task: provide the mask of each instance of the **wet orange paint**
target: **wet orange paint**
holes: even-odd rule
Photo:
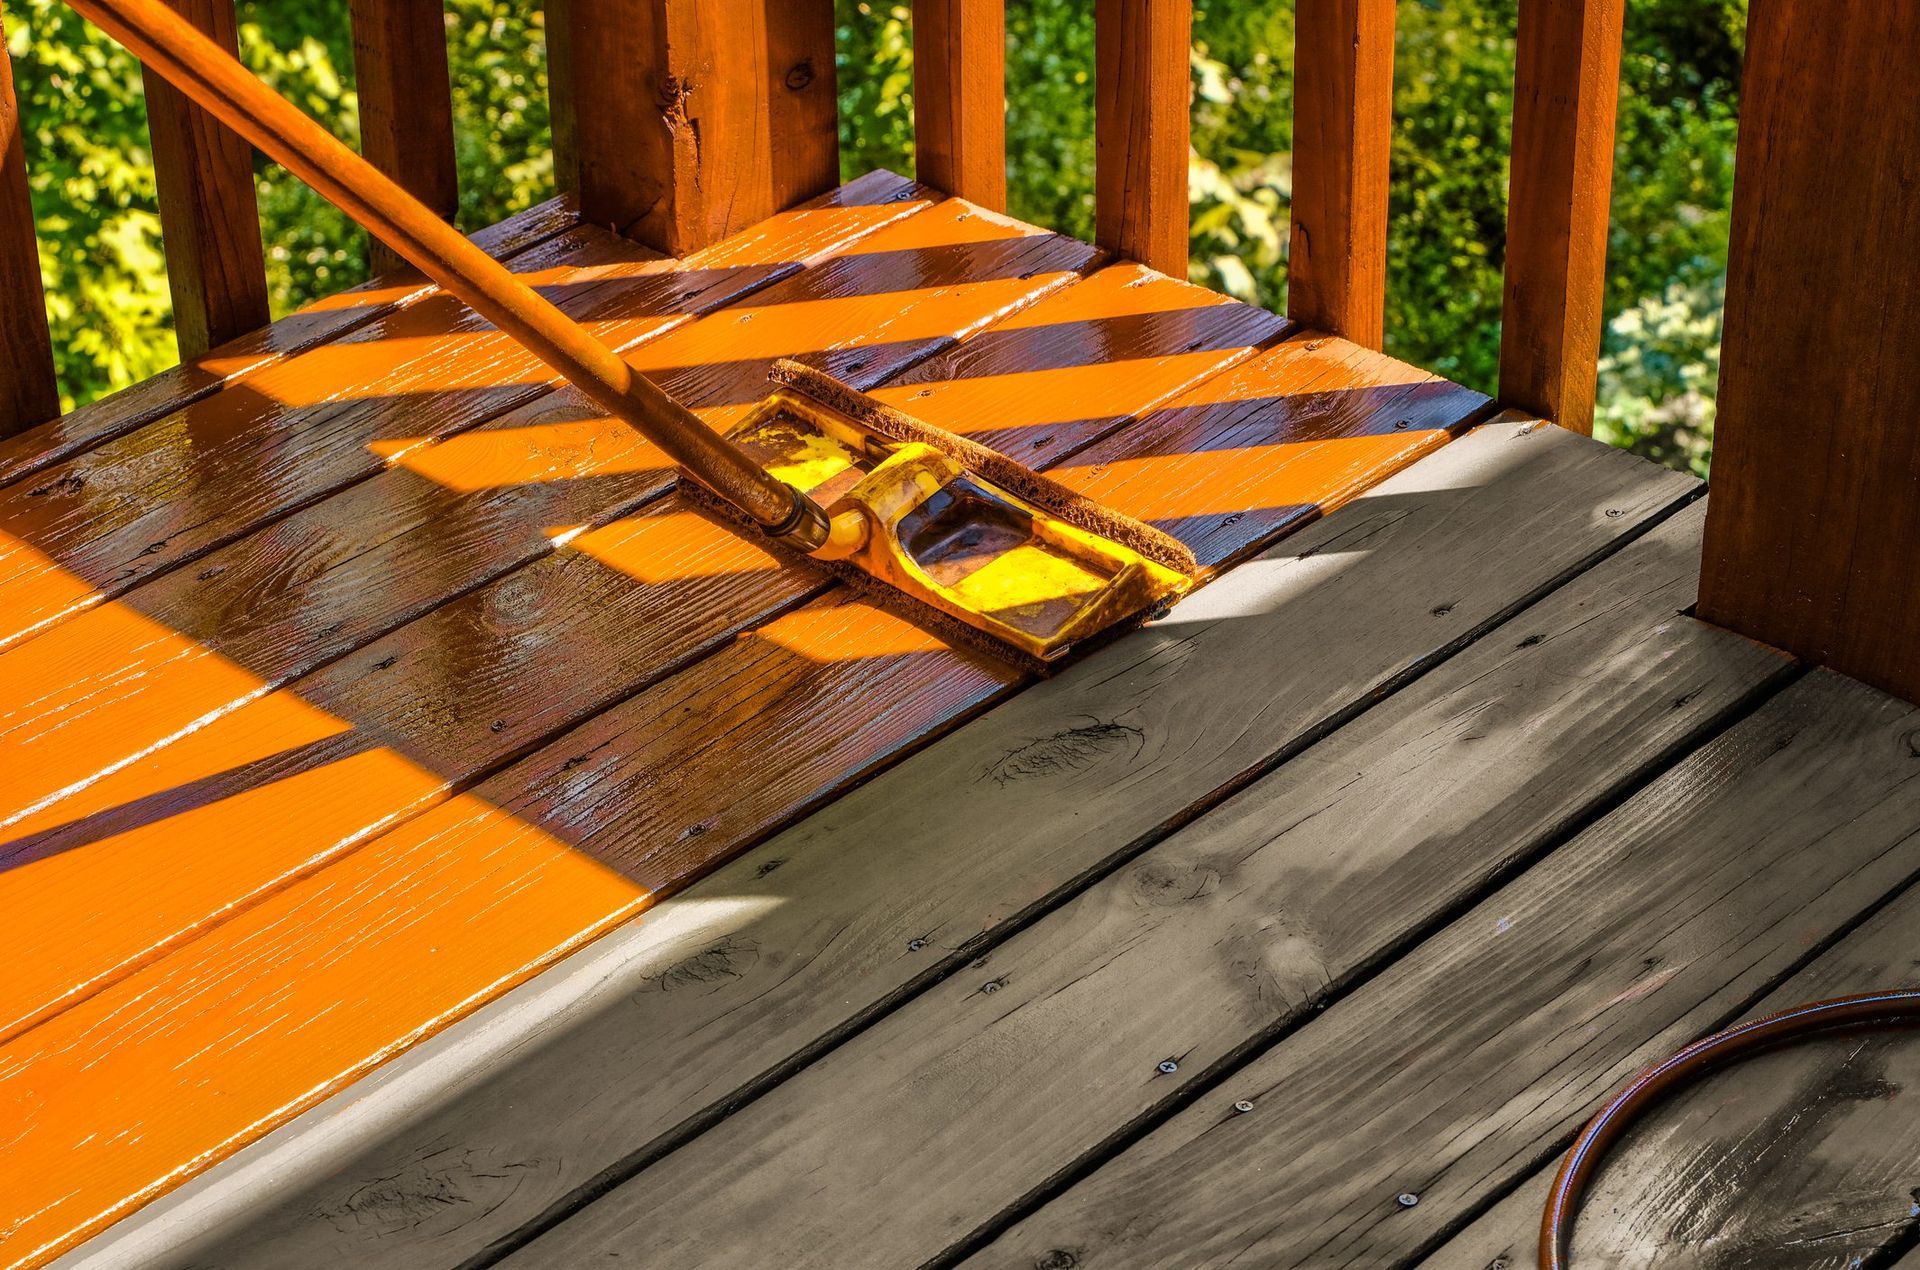
[[[0,937],[0,966],[19,967],[110,894],[131,900],[88,928],[90,945],[46,976],[0,981],[0,998],[38,1010],[41,1022],[0,1045],[0,1123],[15,1126],[0,1164],[0,1236],[35,1260],[63,1248],[621,920],[776,824],[1011,689],[1016,677],[847,594],[772,559],[674,498],[596,528],[577,506],[537,524],[548,554],[286,686],[237,702],[265,680],[251,659],[204,651],[148,613],[125,629],[160,661],[196,667],[154,700],[227,702],[214,720],[127,766],[101,771],[107,734],[97,737],[94,779],[35,821],[47,851],[0,878],[0,905],[14,912],[34,893],[54,900],[45,923]],[[1255,352],[1281,331],[1274,319],[1124,266],[1076,282],[1091,254],[1013,223],[946,204],[882,230],[817,270],[830,296],[789,281],[648,344],[635,360],[717,423],[754,399],[766,357],[789,352],[868,384],[935,354],[887,390],[903,407],[1044,461],[1080,446],[1061,474],[1130,511],[1147,507],[1217,561],[1263,540],[1281,524],[1245,513],[1263,499],[1332,497],[1313,474],[1354,482],[1439,440],[1479,399],[1435,390],[1400,365],[1331,340]],[[516,418],[506,439],[461,444],[421,432],[363,437],[362,454],[396,461],[386,477],[468,499],[511,488],[514,471],[573,471],[608,436],[562,392],[547,419]],[[1411,432],[1360,459],[1333,457],[1349,441],[1374,446],[1413,405]],[[114,610],[120,600],[0,657],[0,665]],[[650,471],[640,452],[612,445],[604,456],[621,473]],[[49,1017],[43,1002],[85,980],[90,994]],[[462,794],[455,789],[530,747],[532,755]],[[1260,458],[1252,475],[1230,475],[1240,450]],[[138,715],[141,688],[109,714]],[[103,622],[93,648],[118,638]]]

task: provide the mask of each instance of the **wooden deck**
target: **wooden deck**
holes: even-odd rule
[[[1697,482],[1517,415],[1413,368],[881,173],[684,260],[662,259],[547,207],[489,233],[488,245],[717,426],[754,399],[768,359],[798,354],[938,424],[971,434],[1187,541],[1219,578],[1161,622],[1036,685],[766,555],[681,502],[659,457],[431,288],[384,281],[167,380],[0,446],[0,736],[4,736],[0,1024],[0,1263],[74,1265],[148,1267],[767,1266],[1526,1265],[1543,1173],[1597,1100],[1644,1060],[1765,1005],[1910,978],[1920,856],[1920,711],[1691,619],[1704,503]],[[1920,1061],[1897,1041],[1850,1041],[1770,1057],[1772,1079],[1729,1073],[1649,1128],[1605,1176],[1579,1247],[1637,1265],[1662,1248],[1795,1248],[1796,1266],[1896,1258],[1912,1244],[1914,1122],[1885,1108]]]

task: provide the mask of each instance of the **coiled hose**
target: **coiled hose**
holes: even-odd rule
[[[1565,1157],[1553,1183],[1542,1218],[1539,1247],[1540,1270],[1565,1270],[1572,1228],[1582,1196],[1608,1149],[1655,1103],[1712,1070],[1786,1042],[1814,1035],[1866,1028],[1920,1024],[1920,989],[1899,989],[1861,994],[1799,1005],[1709,1036],[1644,1070],[1592,1118]]]

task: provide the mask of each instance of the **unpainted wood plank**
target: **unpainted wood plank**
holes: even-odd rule
[[[1920,1118],[1904,1095],[1920,1083],[1920,1048],[1909,1031],[1813,1039],[1738,1064],[1675,1096],[1616,1146],[1598,1175],[1576,1223],[1571,1263],[1634,1270],[1683,1264],[1801,1270],[1880,1265],[1916,1231],[1913,1161],[1920,1150]],[[1804,1002],[1910,984],[1915,963],[1914,931],[1920,928],[1920,890],[1911,888],[1745,1014],[1751,1019]],[[1538,1231],[1550,1181],[1560,1162],[1557,1155],[1523,1185],[1420,1263],[1424,1270],[1536,1270]]]
[[[25,165],[23,130],[12,79],[11,59],[0,65],[0,361],[8,370],[0,385],[0,440],[8,439],[59,414],[59,395],[39,266],[36,230]],[[4,31],[0,31],[0,47],[5,45]]]
[[[1486,890],[1583,816],[1632,789],[1666,756],[1788,667],[1783,657],[1678,614],[1692,601],[1701,516],[1694,508],[1479,640],[1460,655],[890,1015],[789,1082],[603,1197],[524,1251],[526,1266],[617,1262],[633,1253],[686,1265],[835,1265],[853,1246],[867,1265],[922,1265],[1123,1130],[1169,1114],[1190,1074],[1202,1073],[1326,1004],[1423,927]],[[958,824],[1023,825],[1036,813],[1005,764],[985,791],[923,792],[920,814]],[[1101,827],[1089,856],[1152,833],[1153,821],[1094,809],[1095,801],[1138,803],[1156,768],[1144,758],[1136,770],[1071,804],[1072,821]],[[1246,683],[1219,676],[1223,693],[1183,707],[1214,710],[1222,727],[1247,727]],[[1111,722],[1117,729],[1154,710],[1136,699]],[[1159,740],[1142,727],[1124,739],[1146,751]]]
[[[434,212],[451,222],[459,204],[444,6],[436,0],[351,0],[350,15],[362,155]],[[376,237],[370,241],[370,259],[376,273],[403,266],[404,260]]]
[[[768,8],[792,0],[567,0],[566,71],[573,81],[560,90],[570,115],[583,217],[672,255],[681,255],[756,223],[778,209],[774,198]]]
[[[181,361],[195,360],[215,347],[268,324],[270,317],[261,232],[253,180],[251,147],[163,78],[142,67],[142,75],[176,340]],[[237,55],[236,0],[165,0],[173,8],[227,52]]]
[[[830,190],[840,182],[834,0],[780,0],[767,8],[767,24],[772,196],[775,209],[786,208]]]
[[[588,454],[606,463],[605,478],[549,500],[507,493],[500,502],[458,498],[463,483],[489,490],[487,432],[446,443],[455,453],[391,476],[396,509],[358,503],[282,523],[255,543],[161,588],[147,613],[115,605],[0,657],[8,697],[7,732],[28,761],[10,772],[6,859],[17,867],[0,880],[30,889],[34,919],[10,934],[34,952],[6,975],[0,1034],[13,1033],[186,937],[202,923],[320,863],[330,854],[461,786],[752,620],[796,602],[825,582],[805,568],[773,580],[774,562],[676,501],[615,517],[665,490],[672,477],[663,457],[619,424],[587,436]],[[940,345],[939,326],[965,331],[1015,299],[995,278],[971,284],[956,239],[1031,289],[1055,285],[1054,265],[1087,261],[1086,247],[1036,230],[978,242],[977,214],[963,204],[923,213],[872,236],[873,252],[843,254],[758,296],[759,326],[742,326],[734,309],[674,333],[663,352],[633,351],[664,387],[718,423],[763,391],[764,363],[740,360],[744,329],[776,334],[784,306],[823,349],[810,356],[865,383]],[[434,553],[451,545],[489,559],[459,524],[465,514],[477,539],[519,525],[519,555],[538,564],[492,584]],[[242,807],[275,805],[302,786],[275,837],[209,848]],[[281,692],[269,692],[451,596],[454,602]],[[353,526],[397,515],[417,530],[396,545],[355,538]],[[908,271],[925,283],[952,269],[950,282],[888,297],[871,270]],[[99,895],[138,892],[140,903],[83,923],[87,937],[72,935],[73,914],[97,912]],[[301,581],[286,609],[259,598],[290,572]],[[368,777],[390,754],[404,756],[397,784]],[[620,649],[578,667],[579,649],[602,644]],[[876,332],[873,306],[887,303],[896,326]],[[470,732],[457,711],[479,711],[488,726]],[[330,803],[307,829],[296,808]],[[328,578],[329,557],[351,569],[344,579]],[[444,715],[421,709],[452,694]],[[1005,246],[1017,237],[1027,248],[1011,260]],[[491,563],[504,574],[512,542]],[[914,242],[933,258],[915,269]]]
[[[1006,208],[1005,79],[1005,43],[1004,0],[915,0],[912,12],[916,176],[934,186],[952,192],[991,208]]]
[[[409,268],[405,273],[383,276],[315,302],[267,326],[228,342],[201,358],[177,364],[137,384],[90,403],[41,426],[0,441],[0,486],[20,480],[107,440],[114,439],[202,399],[246,375],[349,332],[434,291],[434,286]],[[504,259],[578,225],[572,198],[562,197],[548,201],[469,236],[488,253]]]
[[[1288,279],[1288,314],[1302,324],[1333,332],[1371,349],[1383,344],[1395,25],[1394,0],[1300,0],[1296,11],[1293,184]]]
[[[1920,712],[1857,683],[1823,672],[1804,678],[1327,1011],[1200,1096],[1187,1109],[995,1241],[972,1264],[1026,1265],[1066,1248],[1083,1268],[1224,1262],[1320,1266],[1396,1264],[1415,1255],[1528,1174],[1604,1097],[1640,1067],[1743,1011],[1920,868],[1920,767],[1911,744]]]
[[[1096,165],[1096,239],[1102,246],[1168,274],[1186,276],[1188,252],[1187,162],[1191,131],[1189,70],[1192,0],[1096,0],[1094,7],[1096,58],[1095,113]]]
[[[1519,12],[1500,365],[1500,398],[1581,433],[1592,434],[1606,277],[1606,259],[1625,0],[1525,0]]]
[[[1901,68],[1920,56],[1920,14],[1866,0],[1763,0],[1751,8],[1733,205],[1721,392],[1716,427],[1715,478],[1720,491],[1703,555],[1702,615],[1913,700],[1920,700],[1920,364],[1903,353],[1920,338],[1920,201],[1910,194],[1920,163],[1920,103]],[[1807,303],[1780,303],[1781,296],[1809,296]]]
[[[1124,641],[1004,705],[693,887],[505,1008],[471,1067],[434,1049],[397,1106],[355,1090],[352,1112],[327,1116],[323,1168],[282,1173],[270,1208],[249,1177],[162,1236],[179,1265],[201,1256],[263,1266],[347,1256],[374,1267],[463,1260],[709,1108],[724,1104],[939,971],[953,969],[1032,905],[1358,701],[1380,692],[1685,493],[1688,481],[1551,431],[1514,426],[1478,432],[1359,500],[1347,513],[1187,603],[1203,607]],[[699,843],[746,841],[843,789],[849,777],[888,757],[864,739],[819,723],[853,699],[883,743],[918,743],[947,716],[1005,693],[1003,674],[925,645],[867,604],[826,596],[612,710],[502,776],[492,821],[452,804],[434,813],[445,825],[420,841],[434,859],[492,856],[502,883],[565,860],[600,859],[643,888],[672,877]],[[380,1238],[431,1175],[456,1199],[405,1239]],[[1255,717],[1223,727],[1209,686],[1232,683]],[[982,812],[902,817],[900,807],[952,807],[955,796],[976,800]],[[533,1062],[500,1061],[536,1034],[553,1040]],[[716,805],[714,783],[743,768],[756,774]],[[1528,528],[1568,520],[1583,527],[1577,542]],[[445,1077],[466,1092],[459,1106],[423,1089]],[[378,961],[391,965],[424,931],[395,937]],[[1281,629],[1291,645],[1326,657],[1269,656]],[[621,1089],[584,1107],[566,1088]],[[404,1179],[372,1200],[365,1183],[376,1176]],[[1018,796],[1020,816],[998,819],[1000,800]]]
[[[337,865],[290,881],[793,604],[825,577],[801,567],[784,568],[749,541],[673,503],[574,538],[564,556],[551,556],[431,613],[280,693],[222,717],[191,736],[196,745],[220,728],[265,726],[272,738],[233,798],[216,787],[174,790],[185,805],[121,808],[140,827],[187,835],[155,858],[177,877],[189,859],[280,871],[264,905],[219,913],[225,921],[17,1037],[0,1064],[46,1091],[0,1088],[0,1100],[15,1096],[43,1105],[33,1124],[67,1139],[44,1093],[71,1087],[53,1069],[79,1054],[56,1034],[76,1025],[95,1035],[117,1032],[131,1018],[115,1004],[115,993],[145,1000],[153,1059],[167,1035],[183,1045],[180,1093],[189,1103],[211,1093],[188,1069],[219,1052],[218,1070],[253,1073],[167,1128],[130,1129],[94,1139],[110,1149],[71,1168],[43,1208],[29,1196],[18,1209],[53,1250],[243,1143],[340,1083],[455,1017],[578,944],[554,931],[618,922],[645,893],[584,856],[584,873],[565,867],[534,881],[538,899],[509,877],[496,852],[458,853],[477,873],[464,884],[434,870],[410,878],[370,862],[370,887],[352,850]],[[668,388],[721,424],[759,393],[767,358],[797,352],[858,384],[934,351],[1090,268],[1098,254],[1086,246],[956,202],[902,222],[927,243],[928,259],[912,251],[916,238],[878,235],[826,267],[847,298],[838,339],[819,295],[770,293],[729,311],[695,341],[681,341],[687,372]],[[317,958],[298,979],[322,996],[350,945],[377,961],[393,948],[386,936],[419,934],[417,923],[389,926],[411,903],[381,892],[418,886],[453,907],[420,910],[451,935],[492,927],[511,937],[488,935],[466,956],[428,957],[448,978],[411,967],[382,977],[401,990],[383,1009],[360,1017],[285,996],[278,972],[226,980],[226,1009],[263,1010],[283,1023],[254,1034],[247,1044],[291,1047],[295,1065],[238,1059],[230,1043],[207,1050],[208,1016],[182,1001],[204,985],[201,955],[232,956],[225,941],[291,938],[282,966]],[[109,844],[91,840],[101,822],[75,828],[88,850],[32,843],[45,896],[49,858],[78,867],[107,860]],[[154,880],[123,858],[140,881],[140,913],[165,906]],[[280,907],[330,895],[289,925]],[[273,837],[262,841],[256,827],[280,806]],[[83,932],[91,940],[119,938],[105,922]],[[257,949],[242,956],[259,969],[275,958]],[[522,968],[499,977],[494,965],[503,956]],[[111,845],[156,841],[119,834]],[[112,1019],[100,1034],[80,1021]]]

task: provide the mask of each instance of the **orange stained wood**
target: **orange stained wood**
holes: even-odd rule
[[[1190,131],[1190,67],[1192,0],[1095,0],[1096,239],[1105,247],[1167,273],[1184,274],[1188,256],[1189,226],[1187,171]]]
[[[1294,156],[1288,312],[1297,321],[1378,349],[1383,339],[1385,297],[1395,18],[1394,0],[1300,0],[1296,11]]]
[[[20,435],[0,440],[0,486],[19,480],[196,402],[243,376],[338,337],[434,291],[433,285],[410,269],[379,277],[352,289],[313,302],[297,312],[164,371],[136,385],[100,399]],[[553,199],[470,236],[476,244],[503,260],[577,225],[571,199]]]
[[[13,872],[40,877],[68,914],[137,885],[140,904],[180,915],[239,885],[269,894],[187,937],[155,925],[112,954],[152,964],[98,980],[66,1008],[0,1046],[0,1106],[29,1111],[0,1168],[20,1248],[67,1246],[136,1197],[158,1192],[648,902],[1017,686],[1004,667],[947,649],[916,629],[694,514],[675,496],[568,539],[564,548],[437,609],[283,690],[260,698],[95,784]],[[1257,354],[1280,324],[1243,311],[1237,326],[1213,296],[1126,268],[1056,283],[1043,268],[1029,281],[1034,302],[923,364],[927,414],[994,442],[995,420],[1017,409],[1028,422],[1005,437],[1029,447],[1051,430],[1117,462],[1155,455],[1225,476],[1237,443],[1331,447],[1392,433],[1399,447],[1326,470],[1395,465],[1440,435],[1366,420],[1366,403],[1399,409],[1422,377],[1384,358],[1300,340]],[[831,270],[848,289],[848,320],[872,317],[873,263],[886,261],[914,284],[881,311],[894,315],[920,291],[953,308],[955,328],[1002,299],[1006,223],[949,211],[949,230],[969,239],[989,276],[972,288],[914,255],[906,230],[940,223],[928,212],[863,241]],[[840,346],[798,294],[809,358],[858,377],[897,368],[878,353],[922,346],[922,318],[900,317],[893,336]],[[1113,381],[1092,397],[1060,390],[1055,420],[1040,418],[1028,374],[1098,366],[1102,349],[1127,354],[1108,364]],[[1218,560],[1272,539],[1274,521],[1231,515],[1176,523]],[[724,417],[746,381],[716,375],[705,341],[688,340],[689,374]],[[860,726],[819,731],[804,727],[854,698],[862,703]],[[487,484],[491,458],[449,466],[454,484]],[[1213,340],[1216,375],[1186,360],[1203,339]],[[1315,502],[1300,462],[1288,498]],[[754,376],[767,345],[728,363]],[[782,310],[755,295],[750,325]],[[1349,366],[1354,383],[1329,384],[1324,366]],[[960,390],[974,372],[1002,395]],[[1088,400],[1114,429],[1087,426]],[[72,979],[89,972],[83,958],[58,968]],[[935,238],[921,249],[950,258],[954,247]],[[23,971],[34,959],[16,950],[3,963]],[[1481,399],[1458,394],[1461,418]]]
[[[405,0],[351,0],[350,9],[361,153],[380,170],[395,179],[431,211],[450,221],[459,205],[444,7]],[[368,244],[375,269],[398,268],[404,261],[376,237]]]
[[[1004,209],[1006,201],[1006,97],[1004,0],[914,0],[912,7],[913,95],[917,177],[931,184],[994,209]]]
[[[1612,170],[1626,0],[1524,0],[1519,11],[1513,132],[1500,365],[1500,398],[1580,433],[1591,434],[1602,329]]]
[[[316,497],[373,474],[413,446],[451,435],[549,392],[554,377],[543,365],[449,297],[438,293],[344,338],[267,368],[220,393],[0,492],[0,648],[219,546]],[[680,266],[598,231],[580,229],[538,245],[512,263],[609,342],[627,349],[798,269],[807,260],[909,210],[899,178],[878,173],[822,207],[796,210]]]
[[[323,536],[296,517],[215,556],[210,566],[164,578],[136,594],[151,599],[171,596],[204,633],[196,640],[114,603],[0,657],[12,734],[39,759],[9,773],[11,860],[33,866],[0,874],[0,886],[35,896],[36,919],[14,933],[23,949],[55,943],[62,918],[117,879],[139,879],[142,905],[66,951],[52,950],[6,976],[0,1033],[20,1028],[187,936],[198,923],[432,801],[750,620],[821,585],[817,574],[791,569],[738,610],[727,601],[742,573],[772,571],[772,560],[734,536],[680,510],[677,502],[578,536],[568,532],[597,510],[580,503],[538,533],[568,550],[449,604],[283,692],[266,692],[307,663],[342,650],[330,640],[354,627],[355,590],[311,589],[310,606],[260,623],[244,667],[215,649],[248,647],[237,635],[260,597],[288,553]],[[867,382],[942,341],[931,330],[972,330],[1006,304],[1004,243],[1017,236],[1035,248],[1013,263],[1085,262],[1086,247],[995,218],[988,226],[962,203],[908,236],[887,231],[851,270],[814,269],[768,294],[802,306],[837,288],[851,290],[852,305],[842,318],[816,309],[806,331],[830,358],[838,347],[867,348],[879,267],[916,286],[888,301],[891,311],[928,335],[912,343],[883,342],[854,381]],[[301,780],[282,826],[265,838],[218,810],[225,799],[382,745],[425,767],[365,786],[364,764],[336,768],[337,784]],[[661,382],[678,393],[681,376],[724,387],[712,412],[725,417],[738,390],[762,391],[760,364],[729,361],[717,381],[701,350],[732,345],[694,339],[679,346],[693,364],[658,369]],[[362,579],[419,599],[465,589],[458,566],[435,567],[426,551],[386,562],[395,575]],[[600,456],[663,489],[665,472],[630,433]],[[309,838],[301,806],[326,797],[355,808],[350,825],[323,818]],[[309,701],[352,727],[314,738],[303,726]],[[969,258],[988,276],[977,285],[924,286],[939,277],[965,278]],[[222,557],[237,557],[238,577],[223,602],[199,593],[228,586]],[[1026,284],[1031,292],[1058,284],[1043,266]],[[486,460],[448,466],[463,485]],[[606,569],[628,561],[648,561],[635,578]],[[419,483],[419,472],[394,477],[396,496]],[[264,539],[271,550],[249,557],[240,550]],[[916,250],[936,256],[936,266],[915,267]],[[66,675],[78,688],[46,689]],[[372,484],[330,500],[351,502]],[[455,646],[463,672],[449,679]],[[597,417],[571,426],[607,428]],[[421,699],[448,702],[423,712]]]
[[[23,133],[9,60],[0,64],[0,364],[8,368],[0,383],[0,439],[11,437],[59,414],[59,394],[41,279],[34,217],[26,171]],[[0,30],[0,45],[6,45],[5,32]]]
[[[268,323],[270,314],[251,149],[245,141],[143,66],[144,94],[175,330],[181,360],[194,359],[216,346]],[[230,55],[237,50],[236,0],[166,0],[168,5]]]

